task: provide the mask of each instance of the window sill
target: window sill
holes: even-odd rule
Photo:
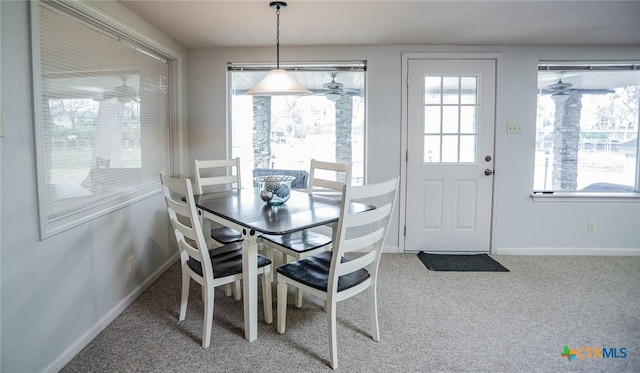
[[[551,193],[534,193],[530,194],[531,199],[536,202],[540,201],[545,202],[640,202],[640,193],[634,192],[556,192]]]

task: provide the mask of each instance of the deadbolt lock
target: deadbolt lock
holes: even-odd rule
[[[492,159],[493,158],[489,155],[488,155],[484,158],[486,162],[490,162]]]

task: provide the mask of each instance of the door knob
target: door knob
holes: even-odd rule
[[[494,172],[494,171],[490,169],[486,169],[484,172],[485,175],[489,176],[493,174]]]

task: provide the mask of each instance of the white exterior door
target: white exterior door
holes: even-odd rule
[[[492,204],[496,82],[496,59],[410,59],[407,63],[408,78],[407,107],[407,144],[405,228],[405,251],[448,252],[490,252]]]

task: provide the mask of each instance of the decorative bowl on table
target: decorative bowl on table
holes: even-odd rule
[[[270,175],[266,176],[260,176],[254,177],[254,181],[260,189],[260,195],[262,200],[271,206],[277,206],[283,204],[289,199],[291,190],[291,182],[295,180],[295,176],[281,175]]]

